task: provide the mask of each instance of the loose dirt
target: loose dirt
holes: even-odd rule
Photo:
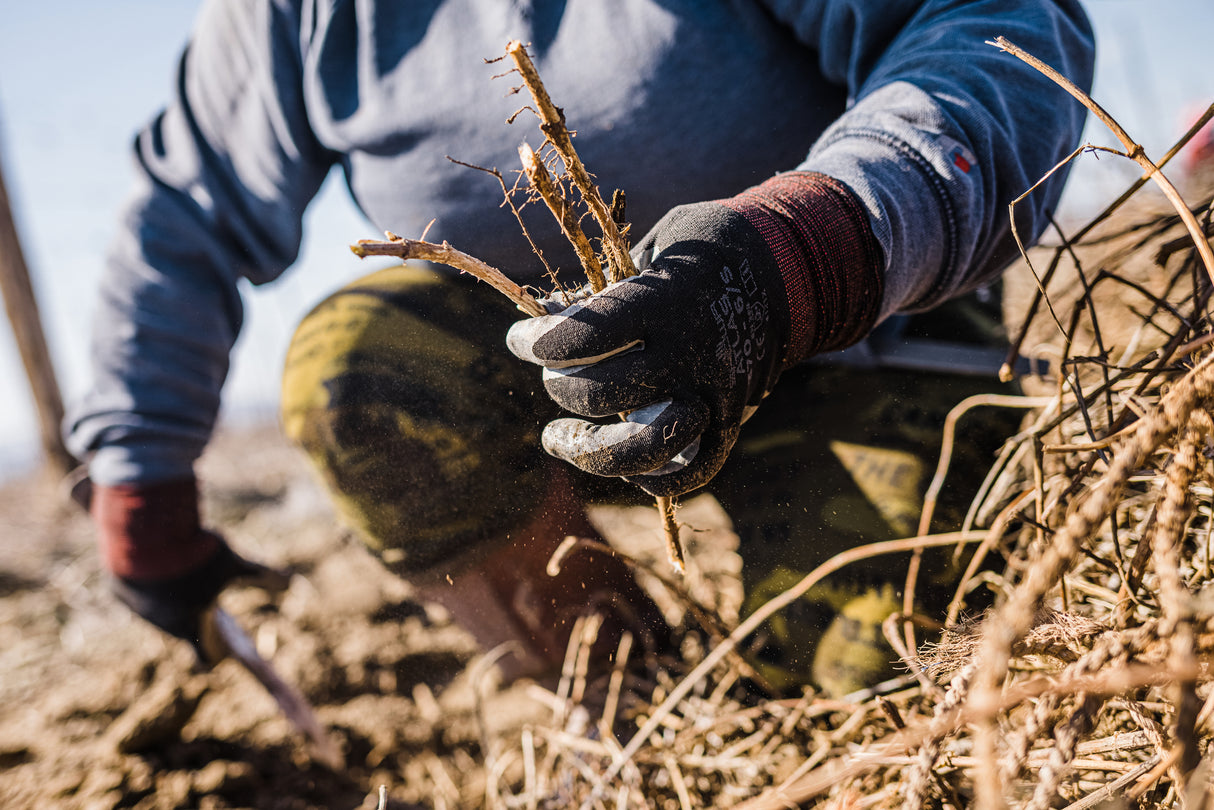
[[[440,610],[414,602],[410,586],[387,573],[336,521],[305,460],[272,429],[219,435],[200,465],[206,519],[246,555],[297,571],[289,591],[273,602],[256,590],[228,592],[222,603],[252,635],[261,654],[307,695],[344,753],[347,766],[336,771],[315,762],[267,693],[247,672],[228,660],[207,672],[196,672],[185,646],[165,638],[111,599],[98,563],[88,518],[69,504],[58,482],[35,475],[0,487],[0,807],[13,809],[254,808],[376,808],[379,786],[387,786],[388,807],[481,806],[484,798],[483,740],[518,728],[549,711],[536,684],[525,682],[502,688],[491,669],[486,671],[470,638]],[[736,615],[738,565],[726,519],[710,498],[691,501],[679,518],[695,526],[689,586],[704,601]],[[656,512],[651,508],[600,507],[592,516],[611,541],[642,557],[660,561],[663,553]],[[666,601],[668,619],[679,621],[681,608]]]

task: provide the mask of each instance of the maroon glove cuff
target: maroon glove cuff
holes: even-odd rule
[[[818,173],[792,172],[779,175],[720,203],[742,215],[760,234],[772,252],[783,279],[789,305],[791,334],[783,366],[788,367],[814,354],[842,349],[864,338],[873,327],[880,310],[883,287],[883,255],[861,203],[848,188],[836,179]]]
[[[218,551],[220,542],[214,534],[201,531],[196,481],[192,479],[152,484],[93,485],[90,511],[97,530],[99,549],[103,563],[112,574],[123,579],[141,581],[164,580],[182,575],[198,568]]]

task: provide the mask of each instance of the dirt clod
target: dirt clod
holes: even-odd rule
[[[159,678],[148,693],[142,696],[117,718],[107,731],[106,739],[115,751],[124,754],[136,754],[156,748],[179,737],[182,729],[189,722],[207,688],[205,681],[198,678],[183,679],[182,673],[169,672]]]

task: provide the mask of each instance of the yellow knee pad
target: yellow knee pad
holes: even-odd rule
[[[299,324],[286,356],[282,389],[282,417],[285,433],[304,449],[325,480],[342,517],[390,568],[406,574],[424,573],[527,520],[531,506],[545,491],[539,433],[552,407],[542,391],[538,375],[507,352],[503,333],[521,314],[492,290],[426,269],[400,266],[382,270],[347,285],[318,304]]]

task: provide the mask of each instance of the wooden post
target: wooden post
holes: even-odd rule
[[[64,408],[44,334],[37,304],[24,257],[0,166],[0,292],[31,387],[40,424],[41,444],[47,461],[57,473],[66,473],[78,464],[67,450],[61,435]]]

